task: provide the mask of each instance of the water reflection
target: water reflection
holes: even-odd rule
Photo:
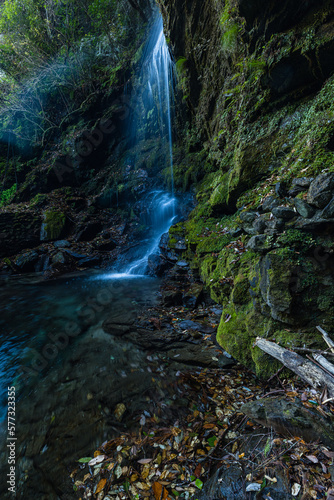
[[[123,428],[131,426],[131,422],[117,423],[113,414],[116,403],[124,402],[130,413],[145,403],[153,384],[150,369],[147,365],[146,355],[131,344],[106,333],[102,327],[103,321],[111,316],[121,318],[136,317],[142,308],[155,303],[159,285],[159,280],[148,278],[113,280],[102,280],[95,274],[66,277],[52,282],[39,282],[35,276],[21,280],[16,278],[2,283],[0,297],[2,305],[1,316],[2,334],[0,348],[1,387],[2,401],[2,418],[5,412],[7,386],[15,384],[19,401],[17,407],[18,460],[17,467],[17,479],[20,491],[17,498],[57,498],[54,484],[64,493],[69,485],[61,486],[60,477],[67,478],[67,464],[91,450]],[[1,458],[3,478],[7,472],[4,452]],[[6,483],[1,481],[0,497],[5,499]]]

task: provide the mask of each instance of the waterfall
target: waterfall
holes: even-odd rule
[[[171,180],[171,195],[174,191],[173,166],[172,110],[174,100],[174,96],[176,76],[175,65],[171,57],[163,30],[163,22],[162,17],[160,14],[153,24],[142,56],[141,71],[138,79],[140,91],[136,91],[132,101],[132,115],[130,119],[130,127],[131,147],[135,146],[141,141],[150,138],[156,138],[162,140],[162,147],[168,152],[166,156],[166,165],[169,164]]]
[[[153,24],[141,59],[141,70],[135,85],[136,89],[131,99],[132,105],[132,113],[130,118],[129,129],[130,145],[132,149],[136,150],[136,146],[142,141],[153,139],[161,142],[161,146],[165,152],[165,168],[170,168],[171,192],[156,190],[146,194],[144,202],[145,210],[141,215],[141,223],[147,227],[147,238],[140,245],[140,249],[130,263],[123,267],[119,274],[111,277],[139,276],[145,274],[149,256],[158,253],[161,236],[166,233],[175,219],[176,205],[174,194],[173,162],[172,121],[172,112],[174,101],[174,92],[176,76],[175,65],[172,60],[164,34],[162,17],[160,14]],[[136,158],[133,158],[133,163],[136,164]]]
[[[148,85],[150,93],[154,94],[152,89],[156,88],[160,110],[160,122],[161,136],[167,138],[168,144],[170,167],[172,193],[172,197],[174,193],[173,164],[173,152],[172,129],[171,102],[174,97],[175,68],[171,57],[163,30],[163,22],[161,14],[152,29],[152,39],[156,41],[151,57],[147,60],[148,68]],[[164,112],[164,103],[166,108]],[[167,128],[167,135],[165,130]]]

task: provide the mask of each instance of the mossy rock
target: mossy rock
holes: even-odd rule
[[[211,196],[209,202],[213,210],[216,211],[227,209],[229,196],[229,179],[230,173],[225,173],[223,174],[219,174],[215,179],[215,183],[212,187],[213,191]]]
[[[57,211],[49,210],[44,213],[44,229],[48,240],[56,240],[62,236],[65,228],[66,222],[66,216],[63,212]]]

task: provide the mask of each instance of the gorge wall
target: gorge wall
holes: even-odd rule
[[[265,378],[279,366],[252,345],[257,335],[273,340],[286,347],[317,346],[320,340],[315,327],[319,324],[328,331],[333,330],[333,265],[334,169],[333,162],[334,140],[334,106],[333,101],[334,79],[334,7],[330,1],[279,2],[256,0],[196,1],[160,0],[167,33],[174,54],[179,75],[179,87],[183,97],[183,107],[187,109],[187,124],[179,116],[180,142],[175,148],[176,180],[181,190],[195,184],[198,204],[188,221],[176,225],[170,231],[170,247],[174,248],[180,241],[185,242],[187,250],[183,254],[199,272],[213,299],[225,307],[218,331],[218,341],[229,353]]]

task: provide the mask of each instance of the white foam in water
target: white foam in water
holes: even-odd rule
[[[95,279],[104,280],[111,280],[116,279],[114,280],[120,279],[147,278],[147,276],[138,274],[118,273],[111,273],[109,274],[105,274],[101,276],[93,278]]]

